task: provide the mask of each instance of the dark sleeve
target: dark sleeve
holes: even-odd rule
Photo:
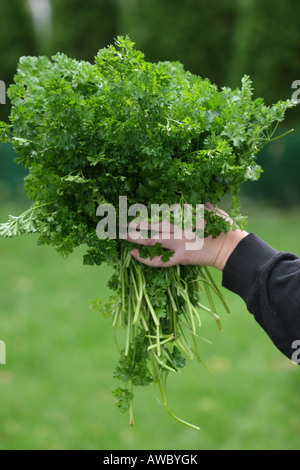
[[[237,246],[228,259],[224,269],[222,283],[224,287],[239,295],[245,302],[250,313],[252,313],[259,324],[265,331],[279,350],[290,359],[299,364],[300,360],[300,260],[295,254],[287,252],[279,252],[270,246],[253,233],[249,233]]]

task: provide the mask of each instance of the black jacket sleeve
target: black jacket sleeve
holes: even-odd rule
[[[279,252],[270,246],[253,233],[249,233],[237,246],[228,259],[224,269],[222,283],[224,287],[239,295],[245,301],[248,311],[252,313],[259,324],[265,331],[278,349],[295,363],[300,364],[300,260],[295,254],[287,252]]]

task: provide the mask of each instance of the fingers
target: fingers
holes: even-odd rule
[[[131,221],[128,225],[128,229],[131,230],[140,230],[156,232],[162,233],[166,232],[167,233],[173,233],[175,229],[173,224],[171,224],[168,220],[164,219],[163,221],[157,222],[149,222],[145,220],[143,220],[139,222]]]
[[[129,241],[130,242],[142,245],[148,245],[152,246],[153,245],[160,240],[156,239],[143,237],[142,233],[139,234],[138,232],[128,232],[125,238],[125,240]]]
[[[232,225],[232,220],[228,214],[225,211],[218,208],[214,209],[216,208],[210,203],[208,202],[207,201],[204,205],[206,209],[210,212],[214,211],[215,209],[215,212],[218,216],[222,217]]]
[[[152,260],[149,258],[143,258],[139,255],[139,251],[138,248],[134,248],[131,252],[132,256],[138,261],[146,265],[153,267],[169,267],[173,266],[179,262],[176,259],[176,254],[174,254],[172,258],[169,260],[165,262],[163,262],[159,256],[154,256]]]
[[[146,245],[151,246],[156,243],[160,243],[164,248],[172,248],[175,240],[183,240],[182,232],[181,228],[180,230],[174,227],[172,232],[165,231],[161,232],[152,231],[148,238],[148,232],[145,232],[145,230],[128,230],[125,237],[125,240],[142,245]],[[161,224],[162,228],[166,230],[166,225]]]
[[[209,202],[205,202],[204,205],[206,209],[210,211],[210,212],[214,210],[214,206]]]

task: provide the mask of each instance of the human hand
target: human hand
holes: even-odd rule
[[[132,256],[140,262],[149,266],[156,267],[170,267],[178,264],[185,265],[204,265],[213,266],[222,272],[230,255],[241,240],[249,234],[245,231],[239,230],[230,230],[226,233],[222,233],[215,238],[211,236],[204,238],[202,248],[194,250],[186,250],[186,244],[192,240],[185,237],[183,232],[182,236],[176,238],[179,228],[165,221],[150,227],[157,230],[157,236],[150,238],[142,238],[142,231],[138,238],[134,237],[128,231],[127,236],[127,241],[143,245],[153,245],[158,242],[164,248],[174,251],[173,255],[168,262],[163,262],[160,256],[154,256],[152,260],[149,258],[142,258],[139,254],[139,249],[135,248],[131,251]],[[227,213],[218,209],[218,214],[223,217],[231,223],[233,223]],[[139,223],[140,230],[149,228],[148,223]],[[214,209],[212,204],[206,203],[205,206],[209,211]],[[165,234],[168,233],[167,239]]]

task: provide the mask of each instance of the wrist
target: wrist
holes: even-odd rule
[[[219,237],[218,236],[220,244],[213,266],[218,270],[223,271],[228,259],[239,243],[242,239],[246,237],[249,233],[243,230],[230,230],[226,233],[222,233]]]

